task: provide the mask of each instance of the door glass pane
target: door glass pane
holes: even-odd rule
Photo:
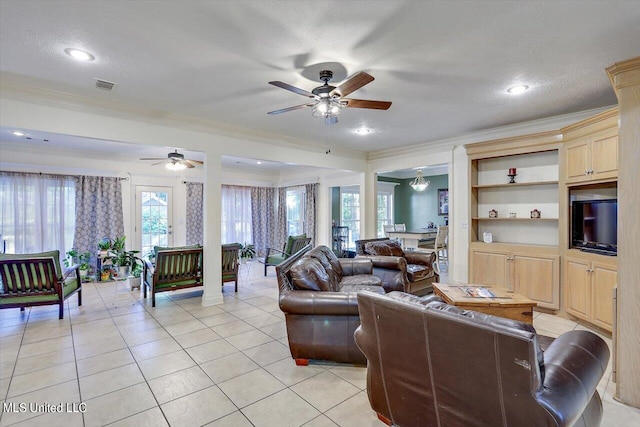
[[[141,232],[142,254],[145,255],[153,250],[153,246],[169,246],[168,231],[169,217],[168,192],[141,191]]]

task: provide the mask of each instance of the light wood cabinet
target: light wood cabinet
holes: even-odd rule
[[[617,266],[613,263],[599,261],[600,255],[566,256],[564,264],[564,275],[566,307],[565,308],[568,313],[594,324],[608,331],[612,331],[613,319],[613,290],[617,282]]]
[[[494,249],[493,244],[486,244],[476,243],[471,251],[471,275],[470,282],[477,284],[494,285],[504,287],[538,302],[539,307],[554,309],[559,309],[559,257],[556,253],[558,248],[537,248],[533,250],[521,245],[500,245]]]
[[[564,179],[567,184],[578,183],[587,183],[615,179],[618,174],[618,143],[617,110],[610,110],[587,120],[563,129],[564,147]]]

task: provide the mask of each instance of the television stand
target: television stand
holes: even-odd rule
[[[617,256],[617,253],[615,252],[608,251],[603,249],[589,248],[579,248],[580,251],[585,252],[591,253],[608,256]]]

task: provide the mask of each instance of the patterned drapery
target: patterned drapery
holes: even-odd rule
[[[258,256],[264,256],[267,247],[281,248],[276,243],[276,217],[275,213],[276,203],[276,189],[265,187],[251,187],[251,194],[252,223],[253,239],[253,243]]]
[[[97,242],[104,237],[113,238],[124,235],[122,196],[121,185],[118,178],[114,177],[80,176],[76,186],[76,195],[75,199],[76,207],[76,224],[74,246],[82,253],[88,250],[93,256],[97,250]]]
[[[318,187],[319,183],[305,184],[304,225],[306,236],[311,238],[311,245],[315,246],[316,232],[317,227],[316,222],[317,211],[316,200]]]
[[[203,226],[203,183],[193,182],[186,182],[186,245],[202,245],[204,241]]]
[[[287,197],[287,187],[279,187],[278,190],[277,226],[277,230],[274,243],[276,248],[281,248],[283,247],[288,235],[287,216],[287,207],[286,203]]]

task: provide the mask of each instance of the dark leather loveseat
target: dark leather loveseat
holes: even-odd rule
[[[367,258],[373,260],[374,274],[381,278],[387,292],[394,291],[401,291],[417,295],[422,295],[432,292],[433,288],[432,283],[438,283],[440,277],[435,268],[437,256],[434,252],[404,251],[396,241],[387,238],[356,240],[356,258]]]
[[[606,343],[594,333],[582,330],[570,331],[553,340],[543,353],[534,327],[526,323],[460,309],[445,303],[435,295],[420,298],[396,291],[383,296],[362,291],[358,296],[362,325],[356,332],[355,341],[367,357],[367,390],[371,406],[381,420],[399,427],[497,427],[571,426],[597,427],[602,419],[602,404],[596,388],[605,371],[609,358],[609,350]]]
[[[372,264],[370,260],[349,258],[338,259],[328,246],[319,246],[313,249],[309,245],[277,266],[276,271],[279,287],[279,306],[285,314],[288,339],[291,353],[297,364],[306,365],[309,359],[315,359],[358,364],[366,364],[366,359],[354,343],[354,332],[360,323],[357,300],[357,290],[368,290],[384,295],[380,279],[372,274]]]

